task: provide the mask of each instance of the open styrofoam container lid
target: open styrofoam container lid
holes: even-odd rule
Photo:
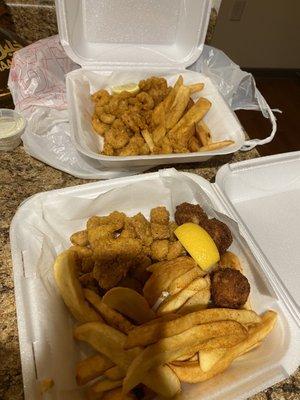
[[[242,227],[252,239],[253,247],[259,247],[265,258],[263,265],[268,265],[265,272],[270,280],[276,283],[276,289],[280,295],[284,297],[286,304],[299,324],[300,318],[300,293],[299,289],[300,279],[300,236],[299,232],[300,220],[300,152],[293,152],[282,154],[254,159],[233,164],[227,164],[221,167],[216,176],[216,184],[232,207],[231,211],[242,223]]]
[[[211,0],[78,0],[56,0],[56,8],[59,33],[61,43],[69,57],[75,62],[86,68],[124,68],[133,66],[141,68],[183,68],[192,64],[201,54],[205,39],[208,25],[211,7]]]

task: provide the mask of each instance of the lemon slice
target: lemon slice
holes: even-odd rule
[[[177,228],[174,232],[180,242],[190,255],[203,270],[207,270],[211,268],[214,264],[218,262],[220,258],[219,252],[215,243],[207,231],[198,225],[193,223],[185,223]]]
[[[126,91],[133,94],[138,93],[139,89],[139,88],[138,84],[134,83],[127,83],[129,84],[119,85],[121,86],[116,86],[112,88],[112,93],[115,94],[120,94],[121,92]]]

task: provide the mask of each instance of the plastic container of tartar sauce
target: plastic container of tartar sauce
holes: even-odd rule
[[[15,148],[20,144],[21,140],[21,136],[25,130],[26,122],[25,118],[22,115],[15,111],[10,109],[0,109],[0,151],[9,151]]]

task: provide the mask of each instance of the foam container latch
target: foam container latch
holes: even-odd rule
[[[207,161],[211,156],[233,153],[240,149],[247,150],[273,139],[276,131],[276,120],[271,110],[256,88],[257,105],[272,123],[272,134],[262,141],[255,139],[247,141],[242,127],[235,115],[209,77],[202,73],[185,69],[198,60],[203,50],[211,8],[211,0],[128,0],[56,0],[56,4],[60,41],[69,57],[82,67],[67,74],[66,79],[69,114],[72,141],[78,151],[89,159],[98,162],[98,166],[112,170],[121,169],[130,171],[150,168],[157,165]],[[110,90],[115,85],[136,82],[154,75],[165,77],[172,86],[180,73],[183,77],[185,83],[205,82],[205,87],[201,93],[193,95],[194,100],[202,96],[212,101],[212,107],[204,118],[211,130],[213,141],[230,139],[235,142],[227,147],[215,151],[178,154],[135,156],[108,156],[100,154],[103,147],[103,138],[93,132],[91,121],[93,110],[93,104],[90,95],[101,88]]]
[[[25,399],[30,400],[42,399],[39,390],[42,379],[52,378],[55,384],[42,398],[49,400],[84,400],[84,392],[75,385],[75,363],[91,353],[87,347],[75,341],[72,332],[74,323],[55,286],[53,275],[53,263],[57,254],[70,245],[68,238],[74,231],[82,229],[90,216],[106,214],[116,209],[131,215],[141,211],[148,218],[150,209],[159,205],[165,205],[173,217],[176,204],[186,201],[200,204],[210,216],[218,218],[230,226],[234,240],[230,249],[238,255],[251,286],[251,307],[259,313],[272,309],[278,313],[278,320],[274,329],[261,346],[234,362],[225,372],[206,382],[192,385],[184,384],[180,399],[225,400],[240,400],[245,399],[285,378],[295,370],[300,362],[300,312],[299,277],[300,247],[297,241],[300,221],[300,152],[261,158],[223,166],[217,174],[214,184],[197,175],[178,172],[174,169],[165,169],[158,172],[120,178],[37,194],[25,201],[18,210],[11,224],[10,234],[19,336]]]

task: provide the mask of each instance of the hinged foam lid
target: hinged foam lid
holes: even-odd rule
[[[189,66],[200,56],[206,35],[211,7],[211,0],[56,0],[56,10],[61,43],[69,57],[75,62],[87,68],[117,68],[134,66],[140,68],[181,68]]]
[[[216,183],[244,224],[256,243],[263,252],[273,269],[275,275],[282,285],[284,298],[299,317],[300,299],[300,292],[299,288],[300,282],[300,152],[293,152],[225,165],[217,172]]]

